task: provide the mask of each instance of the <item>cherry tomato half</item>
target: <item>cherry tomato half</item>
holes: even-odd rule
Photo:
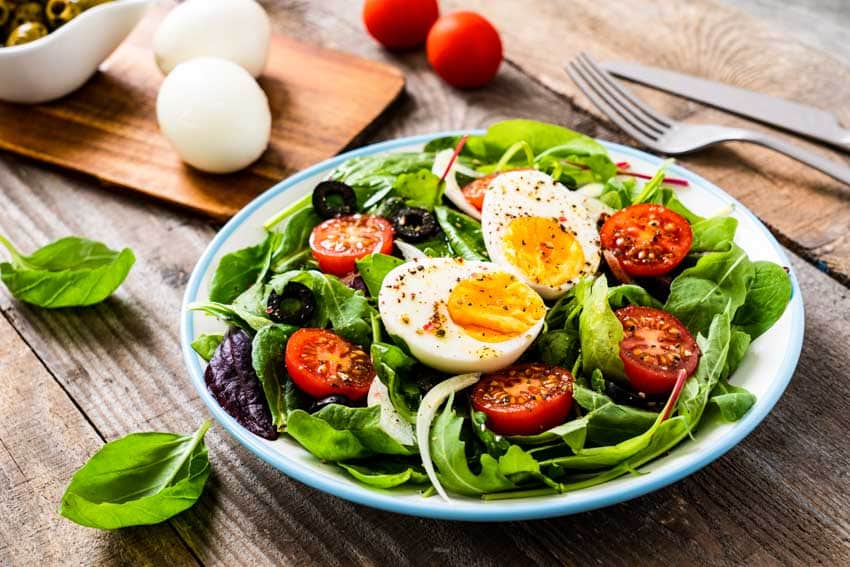
[[[363,20],[368,32],[385,47],[392,50],[400,50],[409,49],[422,44],[425,40],[430,29],[439,16],[439,10],[437,0],[366,0],[363,9]]]
[[[362,349],[328,330],[313,328],[302,328],[293,333],[287,343],[285,353],[286,370],[297,387],[314,398],[321,398],[335,394],[344,396],[350,400],[357,401],[366,397],[375,373],[369,355]]]
[[[464,11],[448,14],[439,18],[428,33],[426,48],[428,61],[437,74],[450,84],[460,88],[473,88],[482,86],[491,80],[497,72],[502,60],[502,43],[498,32],[490,22],[478,14]]]
[[[540,363],[530,363],[512,366],[497,372],[484,375],[474,388],[471,397],[473,408],[486,414],[490,428],[495,432],[504,435],[527,435],[539,433],[562,423],[567,419],[572,403],[573,377],[569,371],[565,369]]]
[[[382,217],[356,214],[329,219],[314,227],[309,239],[310,248],[322,271],[339,276],[343,276],[354,270],[356,260],[375,252],[387,254],[392,252],[394,231],[391,223]]]
[[[519,168],[495,172],[485,175],[470,182],[461,189],[462,192],[467,201],[479,211],[483,209],[483,204],[485,193],[494,179],[498,176],[509,171],[521,171],[530,170],[527,168]]]
[[[692,374],[697,366],[699,355],[698,345],[688,330],[675,316],[662,310],[650,307],[627,306],[615,312],[623,327],[625,336],[620,345],[620,357],[624,364],[625,372],[632,387],[637,391],[652,394],[661,394],[670,392],[674,386],[679,372],[684,369],[688,375]]]
[[[677,266],[685,257],[690,249],[693,238],[692,230],[687,220],[677,213],[661,205],[645,203],[624,208],[610,216],[603,226],[600,232],[602,247],[614,254],[623,269],[631,276],[655,276],[665,274]]]

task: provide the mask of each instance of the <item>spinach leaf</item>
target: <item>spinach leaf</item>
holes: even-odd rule
[[[208,301],[212,303],[229,304],[258,280],[262,272],[266,269],[271,248],[278,242],[279,233],[268,233],[263,242],[257,245],[241,249],[223,256],[211,280]]]
[[[637,285],[631,284],[624,284],[610,288],[608,292],[608,299],[609,303],[613,309],[618,309],[628,304],[653,307],[658,308],[662,308],[662,304],[648,293],[645,289]]]
[[[323,420],[336,429],[349,431],[353,433],[363,445],[375,453],[395,455],[409,455],[416,452],[414,448],[401,444],[384,429],[381,424],[381,408],[378,404],[366,407],[351,407],[338,404],[331,404],[323,407],[312,415],[316,418]]]
[[[622,361],[619,356],[619,345],[623,338],[623,331],[621,323],[613,312],[608,301],[608,287],[604,277],[599,277],[593,284],[591,290],[583,304],[581,313],[579,317],[579,336],[581,345],[582,363],[585,371],[588,375],[595,369],[599,369],[606,378],[610,380],[625,381],[625,374]]]
[[[11,256],[11,262],[0,262],[0,277],[13,296],[20,300],[40,307],[51,308],[74,307],[93,305],[104,300],[114,292],[126,278],[135,261],[134,253],[128,247],[119,252],[110,249],[101,243],[77,237],[65,237],[45,246],[28,256],[23,255],[4,237],[0,235],[0,244],[6,248]]]
[[[421,465],[414,465],[406,462],[386,459],[370,459],[352,463],[337,463],[356,479],[365,484],[383,489],[394,488],[406,484],[427,484],[429,480]]]
[[[425,208],[424,209],[431,210],[442,202],[442,188],[439,177],[434,174],[428,169],[423,169],[413,173],[400,174],[393,184],[393,192],[404,199],[406,206]]]
[[[434,160],[434,154],[429,152],[397,152],[387,154],[358,157],[350,159],[341,164],[331,175],[332,179],[344,182],[353,187],[357,198],[358,209],[362,209],[369,201],[376,202],[380,195],[386,196],[392,189],[397,177],[403,174],[417,172],[423,169],[430,171]]]
[[[758,337],[771,327],[782,315],[791,298],[792,292],[790,277],[781,266],[771,262],[763,261],[753,262],[754,276],[747,291],[745,301],[734,317],[734,323],[754,339]]]
[[[471,411],[470,413],[471,429],[482,443],[490,456],[497,458],[503,455],[509,450],[511,443],[503,436],[496,434],[486,426],[487,416],[483,412]]]
[[[517,119],[499,122],[491,125],[483,136],[470,136],[466,143],[471,153],[494,162],[512,146],[519,142],[527,143],[535,155],[557,148],[559,155],[572,155],[581,156],[601,154],[607,156],[607,150],[599,143],[587,136],[560,126],[531,120]]]
[[[721,313],[712,320],[707,336],[701,334],[697,336],[697,341],[701,354],[699,363],[696,371],[685,383],[678,401],[677,408],[679,415],[687,419],[692,429],[696,427],[708,402],[710,394],[721,378],[727,363],[727,358],[731,337],[731,329],[728,313]]]
[[[512,489],[516,486],[501,472],[498,461],[486,453],[480,456],[481,473],[475,474],[470,470],[465,451],[466,442],[461,439],[461,430],[465,420],[453,410],[453,394],[446,403],[444,408],[432,425],[430,436],[430,448],[432,460],[437,469],[440,482],[449,490],[464,495],[475,495]]]
[[[756,396],[744,388],[732,385],[726,379],[721,379],[713,390],[708,402],[713,404],[718,408],[723,419],[729,422],[735,422],[742,418],[756,402]]]
[[[725,378],[729,376],[737,369],[744,357],[748,349],[751,342],[751,336],[733,325],[730,340],[729,349],[727,354],[726,365],[722,376]]]
[[[379,253],[374,253],[356,261],[356,267],[372,297],[378,297],[382,283],[385,277],[391,270],[404,263],[404,260],[391,256]]]
[[[422,397],[420,390],[413,378],[423,371],[423,367],[416,359],[406,354],[403,350],[396,346],[380,342],[374,342],[371,347],[371,357],[376,373],[383,384],[387,387],[390,399],[397,412],[409,423],[416,423],[416,416]]]
[[[718,217],[713,217],[701,220],[692,224],[693,240],[691,247],[691,252],[714,251],[721,249],[724,243],[733,241],[738,223],[737,219],[729,216],[722,216]]]
[[[242,310],[235,306],[212,302],[201,302],[188,305],[188,309],[194,311],[198,311],[219,319],[229,324],[252,334],[257,330],[271,323],[269,319]]]
[[[295,331],[295,327],[287,325],[271,325],[263,328],[256,334],[252,342],[252,365],[262,387],[272,418],[272,424],[281,432],[286,422],[286,417],[288,410],[285,396],[286,392],[285,387],[287,380],[285,361],[285,353],[286,345],[290,335]]]
[[[546,364],[567,368],[571,368],[575,363],[579,355],[579,348],[580,344],[578,332],[570,327],[566,327],[568,328],[549,331],[540,335],[536,342],[536,351],[541,361]]]
[[[212,357],[215,351],[225,336],[221,334],[203,334],[194,340],[191,344],[194,351],[203,359],[208,362]]]
[[[206,420],[193,435],[180,435],[169,433],[134,433],[106,444],[96,453],[73,476],[62,498],[59,514],[81,525],[103,529],[114,529],[130,526],[160,523],[191,507],[200,496],[210,473],[208,451],[202,440],[211,423]]]
[[[466,215],[443,206],[437,206],[434,210],[438,223],[445,234],[448,242],[455,254],[467,260],[489,260],[481,231],[481,225],[474,219]]]
[[[672,281],[670,289],[670,294],[665,305],[665,310],[673,314],[694,334],[706,334],[714,316],[728,310],[732,313],[744,304],[755,269],[744,251],[734,243],[728,242],[723,244],[718,252],[709,253],[700,258],[694,266],[685,270]]]
[[[270,268],[272,272],[279,273],[293,269],[300,266],[311,258],[309,248],[309,237],[314,227],[320,223],[322,219],[316,214],[311,205],[294,213],[279,233],[279,237],[276,241],[272,240],[273,246],[271,250]]]

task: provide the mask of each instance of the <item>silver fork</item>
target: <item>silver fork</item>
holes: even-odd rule
[[[788,143],[783,140],[757,131],[713,125],[686,124],[678,122],[660,114],[633,95],[585,53],[581,54],[567,65],[566,71],[581,90],[609,119],[642,144],[656,151],[669,155],[685,154],[716,144],[729,141],[749,142],[773,149],[814,168],[850,186],[850,167]]]

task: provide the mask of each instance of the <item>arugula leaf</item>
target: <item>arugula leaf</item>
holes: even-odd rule
[[[707,337],[701,334],[697,336],[697,341],[701,354],[699,363],[696,372],[688,379],[683,388],[677,406],[679,415],[685,417],[692,428],[696,427],[708,402],[710,394],[721,378],[726,365],[731,337],[731,329],[728,313],[721,313],[712,320]]]
[[[512,489],[516,486],[501,472],[498,461],[487,453],[480,456],[481,473],[476,474],[471,471],[467,462],[465,450],[466,443],[460,438],[464,419],[455,412],[452,406],[454,394],[448,400],[432,426],[429,439],[432,461],[438,470],[439,480],[445,487],[454,492],[466,495],[475,495]]]
[[[9,240],[0,235],[0,244],[11,254],[11,262],[0,262],[0,277],[13,296],[20,300],[40,307],[51,308],[76,307],[92,305],[103,301],[115,291],[126,278],[135,261],[134,253],[128,247],[119,252],[110,249],[101,243],[77,237],[65,237],[45,246],[28,256],[22,255]]]
[[[179,435],[171,433],[134,433],[106,444],[96,453],[73,476],[62,498],[59,514],[81,525],[103,529],[114,529],[130,526],[160,523],[191,507],[200,496],[210,473],[208,451],[202,440],[211,423],[206,420],[193,435]]]
[[[471,428],[480,441],[482,442],[488,454],[493,457],[497,458],[505,454],[511,446],[511,443],[503,436],[496,434],[486,426],[487,416],[482,412],[474,411],[470,411]]]
[[[581,346],[582,362],[585,372],[589,374],[595,369],[599,369],[608,380],[626,381],[622,360],[619,356],[619,345],[623,338],[623,331],[621,323],[613,312],[608,301],[608,288],[604,276],[597,278],[583,304],[581,313],[579,317],[579,335]]]
[[[467,260],[489,260],[481,231],[481,225],[474,219],[466,215],[443,206],[436,206],[434,212],[438,223],[445,234],[448,242],[455,254]]]
[[[754,276],[754,267],[743,250],[734,243],[728,242],[723,244],[718,252],[709,253],[700,258],[694,266],[685,270],[671,282],[670,293],[664,308],[675,316],[694,334],[706,334],[715,315],[728,311],[734,313],[745,301],[750,284]]]
[[[190,343],[194,351],[203,359],[208,362],[212,357],[216,349],[225,337],[221,334],[203,334]]]
[[[365,484],[379,488],[386,489],[394,488],[406,484],[427,484],[429,480],[422,467],[404,462],[384,459],[379,460],[372,459],[353,463],[337,463],[356,479]]]
[[[404,260],[391,256],[379,253],[374,253],[356,261],[356,267],[372,297],[378,297],[382,283],[386,275],[393,269],[404,263]]]
[[[287,341],[296,328],[288,325],[270,325],[259,330],[252,341],[252,364],[262,387],[272,418],[272,423],[279,431],[283,431],[288,411],[285,395],[285,385],[287,381],[285,362],[285,352]]]
[[[734,323],[754,339],[758,337],[771,327],[782,315],[791,299],[792,291],[790,277],[782,267],[772,262],[762,261],[753,262],[754,276],[747,291],[745,301],[734,317]]]
[[[424,209],[431,210],[442,202],[442,188],[439,177],[434,174],[428,169],[423,169],[413,173],[400,174],[393,184],[393,192],[404,199],[406,206],[425,208]]]
[[[309,248],[309,238],[314,227],[322,221],[311,205],[294,213],[280,232],[279,240],[273,241],[274,245],[271,250],[270,268],[272,272],[279,273],[293,269],[300,266],[311,258]]]

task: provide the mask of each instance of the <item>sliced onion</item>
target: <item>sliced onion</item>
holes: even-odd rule
[[[421,458],[428,477],[437,491],[444,500],[450,501],[448,495],[439,481],[431,459],[430,446],[430,433],[431,425],[440,407],[452,394],[460,391],[478,382],[480,378],[481,373],[470,373],[452,377],[441,382],[431,389],[422,400],[416,418],[416,434]]]
[[[418,248],[410,244],[397,239],[394,243],[399,250],[406,261],[416,261],[428,258],[428,256]]]
[[[445,196],[460,210],[476,219],[480,219],[481,215],[480,211],[467,201],[458,184],[455,176],[458,166],[457,161],[455,161],[445,178]],[[435,155],[432,171],[435,175],[440,176],[445,172],[453,155],[454,150],[450,148],[439,152]]]
[[[413,446],[416,441],[413,428],[411,424],[404,420],[392,404],[387,387],[381,381],[379,377],[375,376],[370,386],[367,396],[367,406],[380,405],[381,409],[380,424],[381,429],[388,435],[401,444],[407,446]]]
[[[706,218],[726,217],[731,216],[734,212],[735,208],[734,204],[730,203],[718,210],[713,214]]]

